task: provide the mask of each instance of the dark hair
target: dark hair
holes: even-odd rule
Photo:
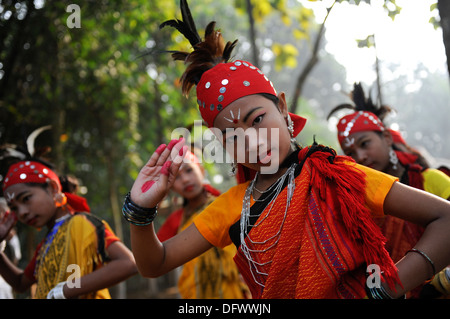
[[[264,93],[260,93],[258,94],[272,101],[275,105],[276,106],[278,106],[279,102],[279,100],[278,96],[272,95],[274,94]]]
[[[327,121],[331,117],[333,113],[343,109],[349,109],[355,111],[366,111],[375,114],[383,123],[385,116],[394,110],[386,105],[382,105],[378,106],[374,104],[370,96],[366,98],[364,91],[360,83],[354,83],[354,88],[350,95],[351,98],[354,104],[345,103],[337,106],[332,109],[327,116]]]
[[[172,55],[172,59],[182,61],[188,65],[181,78],[182,88],[183,94],[188,95],[191,88],[199,82],[203,73],[220,63],[225,63],[229,61],[233,50],[237,43],[237,40],[225,43],[220,31],[215,29],[216,22],[212,21],[206,27],[204,40],[202,40],[198,33],[188,5],[186,1],[180,1],[180,7],[182,15],[182,20],[176,19],[168,20],[163,22],[160,27],[170,26],[176,29],[189,41],[193,48],[193,52],[173,51],[169,51]]]

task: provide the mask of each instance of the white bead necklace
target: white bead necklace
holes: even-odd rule
[[[294,175],[297,164],[293,163],[281,177],[270,187],[266,191],[271,190],[270,196],[275,194],[268,204],[262,209],[263,213],[270,204],[270,207],[264,215],[259,217],[253,226],[250,223],[250,218],[254,217],[258,217],[258,215],[251,215],[250,211],[251,203],[251,199],[258,174],[258,172],[247,188],[244,196],[240,222],[240,230],[241,250],[246,257],[249,265],[249,268],[255,282],[264,288],[264,284],[258,281],[254,272],[260,275],[266,276],[269,275],[259,268],[271,263],[271,261],[262,263],[254,259],[255,254],[263,253],[273,248],[277,245],[286,217],[295,188],[295,175]],[[257,227],[269,216],[273,206],[279,194],[281,193],[286,177],[288,178],[287,193],[287,200],[285,209],[279,229],[276,233],[263,241],[253,241],[249,233],[249,229]],[[252,248],[258,245],[262,245],[274,239],[274,243],[264,249],[260,249]],[[250,244],[251,248],[247,245],[247,241]]]

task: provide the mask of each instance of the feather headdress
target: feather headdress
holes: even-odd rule
[[[193,52],[173,51],[168,51],[174,60],[179,60],[185,62],[188,66],[183,74],[181,78],[183,94],[187,95],[193,86],[198,84],[203,73],[211,69],[219,63],[226,63],[230,60],[232,52],[237,43],[237,40],[225,43],[220,30],[215,30],[216,22],[213,21],[208,24],[205,30],[205,36],[203,42],[199,35],[186,0],[180,0],[180,5],[182,16],[182,20],[175,19],[166,21],[161,24],[160,29],[169,26],[175,28],[189,41],[193,48]]]
[[[24,146],[20,145],[12,145],[8,144],[0,146],[0,161],[8,161],[10,162],[28,160],[33,160],[42,162],[43,164],[51,166],[51,164],[47,163],[43,158],[44,155],[50,151],[50,147],[46,146],[42,148],[36,148],[35,142],[38,136],[47,130],[51,129],[51,125],[49,125],[38,128],[31,133],[27,138]]]
[[[382,121],[384,120],[385,116],[393,110],[388,106],[384,105],[378,106],[374,104],[370,95],[367,99],[361,83],[354,83],[354,87],[352,92],[350,93],[350,97],[354,104],[345,103],[337,106],[331,110],[327,117],[327,121],[336,112],[343,109],[349,109],[355,111],[361,111],[370,112],[374,114]]]

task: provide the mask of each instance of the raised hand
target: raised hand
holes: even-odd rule
[[[174,181],[180,166],[187,151],[188,147],[184,145],[184,138],[179,138],[181,139],[171,141],[167,146],[163,144],[159,146],[139,173],[132,187],[130,194],[132,201],[142,207],[155,207],[167,194]]]
[[[11,230],[15,224],[17,220],[16,216],[14,213],[7,211],[9,212],[1,213],[0,216],[0,242],[4,240],[8,235]]]

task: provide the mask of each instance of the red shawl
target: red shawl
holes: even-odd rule
[[[295,180],[295,191],[278,241],[274,247],[262,253],[253,253],[252,257],[260,262],[259,273],[254,270],[240,248],[235,258],[237,264],[252,293],[253,298],[362,298],[366,297],[365,286],[365,272],[368,264],[378,264],[383,272],[383,279],[392,287],[399,280],[395,265],[384,247],[384,238],[372,218],[371,213],[365,205],[364,191],[365,183],[364,173],[347,164],[348,158],[337,156],[333,150],[315,145],[304,149],[299,153],[299,163],[305,159],[301,173]],[[270,213],[258,227],[253,227],[249,234],[254,242],[263,242],[265,238],[271,238],[278,230],[285,210],[287,191],[287,186],[279,195]],[[246,239],[247,246],[251,249],[263,250],[273,245],[276,239],[260,244],[252,244]],[[253,276],[263,285],[256,284]],[[260,216],[266,216],[264,211]]]

